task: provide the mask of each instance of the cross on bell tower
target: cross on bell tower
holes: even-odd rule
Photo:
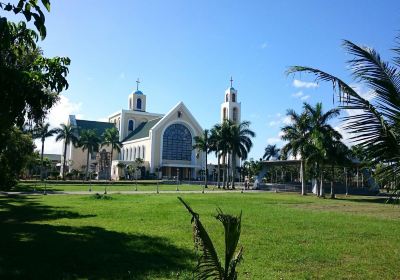
[[[140,82],[139,77],[136,81],[137,85],[137,89],[135,90],[139,91],[139,86]]]

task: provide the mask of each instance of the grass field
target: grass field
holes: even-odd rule
[[[86,279],[189,279],[196,262],[193,246],[190,216],[176,198],[176,194],[149,195],[140,194],[136,195],[111,195],[109,199],[96,199],[90,195],[67,195],[0,197],[0,279]],[[221,225],[214,217],[216,207],[221,207],[224,212],[235,214],[243,210],[241,243],[244,247],[244,261],[239,267],[239,279],[399,279],[400,247],[400,207],[384,204],[382,199],[362,197],[341,198],[336,200],[322,200],[311,196],[303,197],[293,194],[257,193],[227,193],[223,194],[182,194],[183,198],[197,211],[214,239],[221,256],[223,252],[223,230]]]

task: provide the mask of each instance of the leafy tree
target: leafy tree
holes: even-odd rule
[[[195,136],[194,138],[195,144],[193,145],[193,149],[197,149],[198,152],[204,152],[205,154],[205,176],[204,187],[208,188],[207,184],[208,176],[208,170],[207,166],[208,160],[207,161],[208,155],[211,151],[212,146],[210,136],[210,131],[206,128],[201,136]],[[203,190],[204,193],[204,188]]]
[[[309,73],[315,76],[317,81],[331,82],[335,93],[339,97],[340,108],[355,110],[359,113],[343,118],[346,123],[345,128],[352,136],[352,140],[361,146],[365,152],[368,159],[372,164],[383,164],[378,177],[383,184],[391,184],[395,186],[395,193],[400,190],[400,101],[400,44],[398,39],[397,45],[393,50],[395,55],[393,65],[383,61],[377,51],[369,47],[361,46],[346,40],[342,43],[346,51],[354,57],[348,61],[349,68],[355,81],[365,86],[373,92],[372,99],[363,95],[339,78],[321,70],[309,67],[295,66],[289,68],[287,73]]]
[[[40,139],[41,141],[41,180],[43,180],[43,161],[44,147],[45,139],[52,136],[57,133],[57,130],[55,129],[49,129],[50,125],[49,123],[44,123],[46,124],[39,123],[35,128],[33,132],[33,137],[36,139]]]
[[[217,209],[218,214],[215,218],[223,224],[225,233],[225,258],[222,264],[219,258],[215,247],[209,235],[200,220],[198,213],[194,212],[188,204],[180,197],[178,198],[189,212],[192,216],[193,229],[195,246],[200,253],[200,256],[195,271],[195,279],[204,280],[202,279],[237,280],[237,273],[236,268],[242,259],[243,247],[236,251],[241,233],[241,212],[239,216],[234,216],[223,213],[221,209]]]
[[[38,36],[34,31],[27,28],[25,22],[15,23],[8,21],[6,17],[0,16],[0,94],[1,98],[0,107],[0,157],[7,154],[8,144],[7,138],[15,125],[22,129],[26,123],[31,128],[36,124],[42,123],[48,112],[59,99],[59,94],[69,86],[66,79],[68,72],[69,59],[64,57],[47,58],[43,56],[42,50],[37,46]],[[33,21],[42,39],[46,37],[45,17],[41,9],[43,6],[49,12],[51,3],[47,0],[41,0],[42,6],[36,0],[19,0],[16,5],[9,3],[0,3],[0,9],[4,11],[10,11],[24,16],[26,21]],[[14,180],[8,181],[0,181],[0,185],[10,185]],[[14,172],[7,176],[1,178],[14,178]]]
[[[83,151],[87,150],[87,155],[85,175],[86,180],[88,180],[89,166],[89,155],[93,153],[94,152],[98,152],[101,141],[100,137],[97,134],[95,130],[87,129],[89,130],[83,130],[80,132],[80,136],[78,142],[78,146],[82,148]]]
[[[60,128],[55,129],[55,133],[57,134],[56,139],[56,141],[59,141],[64,140],[63,164],[62,179],[65,180],[66,162],[66,158],[67,146],[70,144],[76,146],[78,142],[77,131],[76,133],[76,128],[70,125],[71,124],[64,125],[66,124],[61,124]]]
[[[111,163],[113,159],[113,153],[115,149],[118,152],[120,152],[122,147],[122,143],[119,140],[119,132],[117,128],[115,127],[111,127],[113,128],[107,128],[103,134],[103,140],[101,144],[102,148],[104,146],[111,146]],[[110,164],[110,168],[112,168],[112,164]],[[111,175],[111,170],[110,173]],[[111,181],[111,176],[110,179]]]
[[[271,158],[278,159],[280,154],[280,148],[279,150],[276,146],[276,144],[272,145],[268,145],[265,149],[264,156],[263,154],[263,159],[270,160]]]
[[[5,135],[3,144],[5,148],[3,152],[0,155],[0,189],[8,190],[16,184],[19,175],[22,170],[26,167],[30,160],[33,156],[35,146],[33,142],[30,134],[23,133],[21,130],[13,126],[9,131],[4,132]]]

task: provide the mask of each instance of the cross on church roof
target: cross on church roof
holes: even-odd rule
[[[137,84],[137,90],[140,90],[138,89],[139,85],[140,82],[139,77],[136,82]]]
[[[231,89],[232,88],[232,84],[233,80],[231,75],[230,84]]]

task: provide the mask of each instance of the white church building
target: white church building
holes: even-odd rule
[[[145,94],[136,87],[136,91],[128,95],[128,109],[122,109],[108,116],[108,122],[93,121],[76,119],[74,115],[69,116],[68,123],[76,127],[78,135],[83,129],[93,129],[100,137],[107,128],[115,126],[119,129],[119,140],[123,144],[119,154],[114,149],[113,159],[110,159],[110,147],[102,147],[98,153],[93,153],[90,157],[90,169],[97,174],[99,179],[111,179],[116,180],[126,177],[126,166],[134,165],[137,158],[142,158],[143,166],[139,176],[143,178],[151,174],[158,178],[178,178],[184,180],[190,180],[198,178],[205,167],[205,155],[193,149],[194,137],[202,135],[204,130],[183,102],[178,102],[167,114],[151,113],[146,111],[147,100]],[[232,79],[231,86],[225,91],[224,100],[221,106],[221,121],[229,119],[240,123],[241,104],[237,102],[237,92],[232,86]],[[86,164],[86,151],[68,144],[67,153],[68,170],[83,170]]]

